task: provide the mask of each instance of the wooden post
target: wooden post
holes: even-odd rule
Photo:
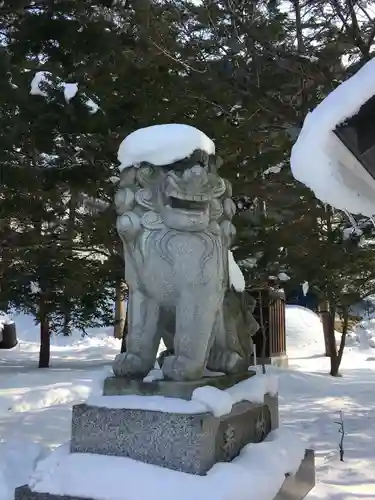
[[[254,335],[253,340],[256,347],[256,354],[259,359],[263,357],[266,363],[272,363],[272,358],[277,359],[286,358],[286,339],[285,316],[285,296],[283,291],[269,288],[265,288],[260,290],[250,290],[250,292],[256,300],[256,306],[254,312],[254,316],[258,323],[263,325],[264,332],[260,330]]]

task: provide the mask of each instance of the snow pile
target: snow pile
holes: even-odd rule
[[[298,341],[293,353],[299,364],[290,361],[292,369],[284,370],[268,367],[268,373],[277,373],[280,385],[279,396],[280,419],[296,435],[301,436],[316,451],[317,485],[307,498],[311,500],[339,500],[348,499],[374,500],[375,482],[374,476],[375,460],[375,398],[375,356],[369,356],[369,352],[348,347],[344,352],[340,378],[327,376],[331,364],[321,348],[315,352],[303,329],[295,332],[303,347],[298,351]],[[4,453],[4,445],[0,445],[0,500],[13,500],[13,487],[26,483],[35,458],[28,450],[28,442],[38,442],[52,449],[70,439],[71,425],[71,405],[81,403],[87,392],[76,388],[87,384],[99,395],[105,375],[103,367],[113,360],[114,354],[99,345],[89,352],[60,349],[53,352],[53,364],[61,367],[44,370],[37,369],[37,353],[27,351],[28,343],[21,343],[20,347],[0,354],[0,437],[17,438],[19,459],[16,466],[9,452]],[[207,477],[195,477],[149,466],[131,461],[126,463],[126,489],[123,481],[117,494],[123,500],[136,489],[138,499],[150,498],[148,488],[154,484],[151,499],[158,496],[157,488],[164,496],[166,480],[172,481],[172,496],[183,499],[184,485],[192,480],[206,485],[208,493],[195,495],[194,499],[211,498],[214,490],[218,500],[230,489],[232,482],[225,484],[227,478],[238,472],[232,495],[244,500],[254,496],[256,500],[260,481],[250,485],[250,476],[274,478],[274,471],[264,465],[261,445],[254,445],[254,464],[243,470],[237,461],[230,464],[218,464]],[[101,464],[86,491],[91,495],[100,480],[100,491],[106,488],[108,492],[114,491],[105,478],[112,475],[113,466],[107,462]],[[340,462],[337,446],[340,437],[337,424],[342,410],[347,433],[345,437],[345,462]],[[86,469],[78,465],[71,478],[74,488],[85,488]],[[19,330],[31,332],[34,327],[32,317],[13,316]],[[70,387],[77,398],[69,403],[65,394],[61,405],[54,389]],[[289,462],[275,452],[277,467]],[[70,479],[56,483],[55,487],[70,488]],[[122,464],[114,473],[116,480],[123,475]],[[44,393],[53,391],[50,400]],[[52,482],[55,476],[49,464]],[[312,311],[301,309],[311,316]],[[303,328],[307,321],[298,323]],[[293,445],[292,439],[286,445]]]
[[[68,445],[62,446],[45,459],[39,462],[35,471],[29,482],[30,489],[37,492],[64,496],[94,498],[98,500],[149,500],[155,497],[155,492],[162,492],[163,500],[195,500],[204,498],[208,500],[247,500],[250,496],[259,500],[272,500],[284,482],[286,474],[292,474],[297,471],[304,456],[304,444],[286,428],[273,431],[263,443],[247,445],[231,463],[218,463],[204,476],[183,473],[121,457],[113,457],[90,454],[70,454]]]
[[[170,164],[190,156],[196,149],[200,149],[212,156],[215,152],[215,146],[212,140],[199,130],[192,126],[181,124],[166,124],[162,125],[155,125],[137,130],[126,137],[122,142],[118,151],[118,159],[120,163],[119,169],[121,171],[126,168],[140,164],[142,162],[147,162],[159,166]]]
[[[238,292],[243,292],[245,289],[245,279],[243,274],[240,268],[236,262],[234,258],[233,253],[228,249],[228,258],[229,274],[229,278],[230,286],[234,288]]]
[[[206,386],[195,389],[192,395],[192,402],[200,403],[203,410],[201,411],[207,411],[208,408],[212,412],[215,417],[220,417],[230,413],[232,409],[233,404],[233,400],[231,396],[228,391],[224,391],[214,387],[209,386]]]
[[[19,486],[23,485],[27,483],[36,465],[37,461],[41,459],[46,452],[43,447],[34,443],[14,440],[7,442],[0,442],[0,500],[11,500],[14,496],[14,489]]]
[[[375,318],[370,319],[362,321],[356,325],[353,332],[348,333],[346,345],[351,346],[357,346],[358,344],[360,350],[366,350],[371,348],[375,348]]]
[[[265,393],[274,396],[278,393],[278,377],[271,374],[259,374],[249,379],[242,381],[231,387],[226,390],[230,395],[234,403],[242,401],[247,401],[255,403],[263,403]]]
[[[291,166],[294,177],[311,189],[320,200],[329,204],[338,209],[370,216],[375,213],[375,181],[348,150],[343,146],[332,131],[340,124],[357,113],[361,106],[375,94],[375,59],[372,59],[353,76],[330,93],[306,118],[300,134],[292,150],[291,157]]]
[[[224,390],[217,389],[210,386],[201,387],[194,390],[191,401],[161,396],[146,396],[134,395],[112,396],[99,396],[93,395],[87,399],[87,404],[93,406],[109,408],[121,408],[167,412],[168,413],[182,413],[193,414],[211,412],[216,416],[220,416],[230,413],[233,405],[241,401],[247,401],[255,403],[263,403],[265,394],[269,394],[273,395],[277,394],[277,377],[268,374],[264,375],[259,374],[240,382],[231,388]]]
[[[52,369],[48,370],[49,379],[45,379],[41,370],[29,373],[21,371],[17,373],[17,365],[15,370],[2,376],[4,380],[0,387],[0,414],[3,412],[8,414],[9,416],[22,413],[33,412],[58,405],[70,405],[76,402],[80,402],[95,394],[96,395],[102,394],[103,388],[103,381],[107,376],[111,374],[111,366],[107,365],[95,369],[82,375],[82,369],[77,371],[71,370],[68,378],[66,369],[60,370],[56,370]],[[84,368],[84,362],[80,363]],[[6,365],[2,367],[6,369]]]
[[[45,71],[38,71],[33,78],[30,85],[30,95],[45,97],[48,97],[48,94],[44,86],[47,85],[51,86],[53,82],[53,76],[51,72]],[[78,83],[74,82],[69,83],[63,82],[58,82],[58,87],[63,91],[66,102],[68,103],[75,97],[78,92]],[[94,114],[98,111],[99,107],[93,100],[85,96],[85,104],[89,109],[90,113]]]
[[[287,305],[285,310],[286,328],[286,341],[287,353],[298,350],[303,351],[308,351],[312,354],[317,353],[324,354],[325,350],[323,327],[320,317],[312,311],[304,307],[293,305]]]
[[[96,327],[92,328],[87,328],[85,337],[80,330],[72,330],[71,335],[67,336],[55,333],[51,334],[51,344],[52,350],[66,350],[75,349],[80,350],[88,348],[108,348],[119,350],[121,342],[113,337],[113,327]],[[0,322],[5,321],[16,323],[17,331],[17,336],[20,342],[23,343],[23,348],[31,350],[39,350],[40,334],[40,326],[31,316],[26,314],[13,312],[12,319],[0,312]]]

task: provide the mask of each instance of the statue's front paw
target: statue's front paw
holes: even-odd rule
[[[203,377],[204,368],[205,367],[188,358],[181,356],[170,356],[165,358],[162,368],[165,379],[170,379],[178,381],[191,380],[197,380]]]
[[[150,371],[150,367],[149,363],[147,363],[140,357],[136,355],[126,352],[117,355],[114,361],[113,366],[113,371],[116,377],[123,377],[132,376],[138,378],[142,378],[146,376]]]

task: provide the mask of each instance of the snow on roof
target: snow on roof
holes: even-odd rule
[[[158,166],[167,165],[190,156],[197,149],[201,149],[210,155],[215,153],[215,146],[212,140],[202,132],[194,127],[183,124],[164,124],[162,125],[155,125],[136,130],[125,138],[120,145],[118,152],[119,168],[121,172],[124,169],[143,162],[151,163]]]
[[[375,59],[372,59],[353,76],[330,93],[306,118],[300,134],[292,150],[291,157],[291,168],[295,178],[309,187],[320,200],[342,210],[346,209],[353,213],[360,213],[370,216],[375,213],[375,181],[365,170],[349,151],[345,148],[332,131],[341,123],[357,113],[361,106],[375,94]]]

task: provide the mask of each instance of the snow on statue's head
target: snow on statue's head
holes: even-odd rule
[[[120,146],[118,156],[120,163],[120,188],[115,200],[121,224],[121,214],[127,214],[123,222],[128,225],[129,210],[134,212],[132,226],[137,216],[141,216],[140,225],[151,229],[163,226],[184,231],[204,231],[209,227],[219,233],[224,232],[230,239],[235,228],[229,223],[235,211],[235,206],[231,199],[231,185],[218,175],[219,162],[215,155],[215,146],[211,139],[197,129],[187,125],[169,124],[153,126],[138,130],[126,137]]]
[[[375,157],[374,150],[375,138],[361,151],[359,145],[364,127],[357,128],[359,121],[366,120],[366,126],[370,123],[374,128],[375,120],[374,96],[375,92],[375,58],[364,66],[353,76],[340,85],[333,91],[306,117],[303,127],[291,153],[291,167],[294,177],[312,190],[318,199],[338,209],[370,216],[375,214]]]

